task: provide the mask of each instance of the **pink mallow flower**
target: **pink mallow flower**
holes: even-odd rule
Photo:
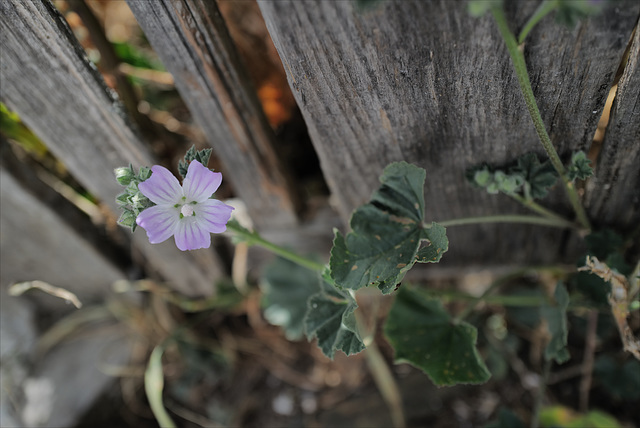
[[[156,205],[141,211],[136,220],[137,224],[146,230],[150,243],[155,244],[163,242],[174,235],[177,247],[183,251],[210,247],[211,241],[210,233],[223,233],[226,229],[226,225],[234,208],[218,200],[209,198],[219,187],[222,181],[222,173],[213,172],[197,161],[191,161],[182,186],[169,170],[161,166],[153,166],[151,177],[138,185],[139,191]]]

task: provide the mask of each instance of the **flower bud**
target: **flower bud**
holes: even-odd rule
[[[126,186],[130,184],[132,180],[135,176],[131,165],[128,167],[120,167],[115,169],[114,172],[117,180],[121,185]]]

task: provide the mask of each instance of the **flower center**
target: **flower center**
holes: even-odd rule
[[[195,215],[193,207],[193,205],[189,204],[183,204],[180,211],[183,217],[187,217]]]

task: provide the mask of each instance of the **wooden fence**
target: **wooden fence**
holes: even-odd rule
[[[359,11],[352,2],[292,1],[259,1],[259,5],[303,115],[343,228],[353,208],[367,201],[383,168],[392,161],[405,160],[427,169],[426,200],[427,220],[443,220],[469,216],[525,212],[505,196],[492,196],[471,187],[464,179],[465,169],[483,162],[508,163],[527,151],[542,153],[505,47],[491,16],[475,19],[468,15],[465,1],[387,1],[374,10]],[[319,219],[302,219],[306,208],[298,184],[292,179],[247,74],[215,2],[208,0],[128,1],[129,6],[175,82],[193,116],[222,163],[224,176],[245,203],[257,229],[294,245],[320,239],[320,249],[330,246],[330,226],[318,232]],[[50,0],[3,0],[0,4],[1,63],[0,99],[20,116],[84,187],[115,211],[114,196],[121,190],[113,178],[113,168],[131,162],[137,166],[157,163],[148,143],[142,140]],[[640,2],[625,0],[617,2],[602,14],[567,30],[548,17],[533,30],[524,48],[534,91],[551,138],[565,160],[573,150],[588,150],[609,91],[638,20]],[[96,288],[128,274],[126,264],[113,263],[93,242],[89,261],[75,259],[88,236],[72,228],[64,212],[35,197],[19,168],[2,165],[2,283],[23,279],[48,279],[70,287],[63,274],[51,276],[52,266],[66,266],[67,272],[78,271]],[[636,32],[629,50],[629,60],[620,79],[610,121],[596,165],[596,177],[585,186],[583,198],[593,222],[625,231],[640,223],[640,34]],[[442,266],[539,263],[566,259],[578,250],[570,234],[557,229],[529,226],[484,225],[450,228],[450,249]],[[199,295],[213,293],[213,281],[224,274],[224,264],[214,250],[180,253],[171,242],[150,246],[142,230],[132,236],[130,246],[146,260],[148,272],[156,272],[184,294]],[[508,17],[516,29],[534,12],[538,2],[508,2]],[[570,213],[563,192],[556,188],[547,204]],[[89,273],[99,265],[110,271],[95,278]],[[50,237],[40,229],[58,228],[62,236]],[[5,266],[24,266],[5,275]],[[39,218],[44,227],[26,226]]]

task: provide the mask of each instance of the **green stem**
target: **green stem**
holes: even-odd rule
[[[373,378],[390,411],[393,424],[394,427],[402,428],[406,427],[405,419],[402,402],[402,398],[399,387],[395,380],[391,371],[376,343],[373,340],[367,347],[365,351],[365,357]]]
[[[558,0],[544,0],[539,6],[531,17],[527,22],[520,33],[518,39],[518,43],[522,44],[531,30],[533,29],[538,22],[548,14],[558,8]]]
[[[545,305],[553,304],[549,299],[543,296],[496,295],[483,296],[481,300],[488,304],[509,307],[537,307]],[[443,299],[447,301],[451,301],[470,302],[470,306],[475,306],[475,302],[479,301],[477,297],[464,292],[448,290],[423,290],[424,295],[430,298],[437,299]],[[567,310],[582,312],[594,309],[594,308],[586,305],[576,304],[570,304]],[[457,322],[462,321],[464,318],[459,315],[453,319]],[[460,314],[465,317],[469,314]]]
[[[526,198],[518,194],[506,194],[509,196],[519,202],[525,207],[534,211],[549,219],[554,219],[565,224],[569,228],[575,227],[574,223],[547,209],[530,199],[526,199]]]
[[[497,215],[495,216],[486,216],[462,218],[439,222],[437,223],[444,227],[488,223],[522,223],[539,225],[562,228],[575,227],[572,223],[569,223],[565,220],[537,216],[517,215]]]
[[[501,7],[496,7],[491,10],[500,32],[505,42],[514,67],[523,96],[539,138],[552,164],[558,173],[562,181],[578,219],[579,223],[586,229],[590,229],[591,227],[574,185],[568,178],[563,164],[547,132],[534,96],[529,77],[523,52],[520,48],[514,35],[509,28],[504,12]]]
[[[523,270],[518,272],[504,276],[494,281],[481,295],[474,298],[454,319],[454,324],[456,324],[463,320],[465,320],[468,316],[476,307],[481,301],[486,301],[490,294],[498,288],[510,280],[519,277],[523,274]]]
[[[466,319],[479,303],[483,301],[490,303],[498,303],[507,306],[539,306],[537,305],[548,303],[548,300],[542,296],[489,296],[498,288],[512,280],[523,276],[530,273],[545,272],[549,272],[555,275],[563,277],[567,275],[567,271],[557,266],[531,266],[516,270],[497,279],[479,296],[471,298],[468,306],[457,315],[454,320],[456,323]]]
[[[310,270],[321,272],[325,267],[325,265],[316,261],[299,255],[285,248],[264,239],[256,231],[250,231],[234,221],[230,221],[227,225],[227,229],[231,231],[243,241],[249,245],[257,245],[270,251],[277,255],[282,257]]]
[[[362,313],[362,306],[354,313],[356,318],[356,326],[366,347],[364,354],[366,358],[366,362],[369,369],[378,389],[389,409],[390,414],[394,427],[402,428],[406,427],[406,423],[403,409],[402,396],[398,385],[388,364],[384,358],[375,340],[375,336],[377,328],[378,313],[381,295],[376,293],[373,301],[370,302],[373,309],[371,315],[373,327],[368,328]],[[354,300],[356,300],[356,294],[355,290],[349,289],[348,291]]]

